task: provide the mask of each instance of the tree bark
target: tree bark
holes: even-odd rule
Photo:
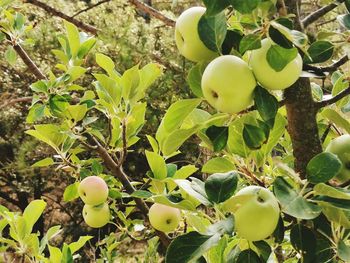
[[[293,154],[295,158],[295,171],[300,173],[301,178],[305,178],[306,174],[306,167],[308,163],[314,156],[322,151],[321,141],[319,137],[316,116],[317,112],[317,108],[312,96],[310,81],[308,78],[301,78],[284,92],[288,121],[288,131],[291,138],[293,149]],[[295,14],[295,18],[294,25],[297,30],[303,31],[303,26],[300,19],[299,14],[300,0],[286,0],[286,5],[289,13]]]

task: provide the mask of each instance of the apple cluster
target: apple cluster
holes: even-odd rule
[[[239,191],[232,197],[223,203],[223,208],[225,211],[233,214],[235,219],[235,231],[238,237],[243,238],[249,241],[257,241],[265,239],[272,235],[278,224],[280,213],[280,208],[276,197],[268,189],[258,186],[247,186]]]
[[[101,178],[97,176],[90,176],[83,179],[80,183],[78,188],[78,192],[80,197],[85,204],[83,208],[83,216],[85,223],[89,226],[93,228],[98,228],[102,227],[108,223],[110,219],[110,210],[107,201],[109,191],[106,182]]]
[[[267,60],[267,54],[270,48],[274,44],[271,39],[266,38],[261,41],[261,48],[252,51],[247,55],[246,61],[239,57],[232,55],[219,56],[219,54],[209,49],[202,41],[198,32],[198,23],[207,9],[203,7],[193,7],[184,11],[179,17],[176,22],[175,31],[175,36],[176,44],[181,55],[193,62],[204,62],[211,61],[205,69],[202,77],[201,84],[203,95],[210,105],[219,111],[232,114],[240,112],[250,106],[253,102],[253,92],[258,83],[263,87],[270,90],[280,90],[288,88],[297,81],[302,71],[302,59],[299,54],[280,71],[275,71],[270,65]]]

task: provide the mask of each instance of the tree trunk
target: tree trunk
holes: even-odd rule
[[[301,178],[305,178],[306,174],[306,167],[308,163],[314,156],[322,151],[321,141],[319,137],[316,117],[317,111],[312,95],[310,80],[307,78],[301,78],[289,88],[285,90],[284,94],[286,102],[287,115],[288,119],[288,131],[291,138],[293,149],[293,154],[295,158],[295,170],[300,173]],[[295,14],[295,18],[294,25],[297,30],[304,31],[300,21],[299,12],[300,0],[288,0],[285,2],[289,14],[290,13]]]

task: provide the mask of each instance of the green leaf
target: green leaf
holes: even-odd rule
[[[338,127],[342,128],[343,129],[348,133],[350,133],[350,123],[346,117],[343,114],[339,113],[333,109],[329,108],[327,108],[323,110],[321,114],[323,116]]]
[[[39,80],[30,85],[31,90],[33,90],[35,92],[41,92],[46,93],[48,92],[48,88],[46,82],[42,80]]]
[[[326,182],[338,174],[341,169],[342,165],[342,163],[340,159],[335,154],[327,152],[325,152],[317,155],[310,160],[308,164],[306,169],[307,171],[307,177],[308,181],[314,184],[325,182]]]
[[[47,230],[47,231],[45,235],[40,242],[40,246],[39,251],[41,254],[45,249],[48,244],[48,241],[57,235],[62,231],[60,225],[55,226],[51,227]]]
[[[25,209],[23,213],[23,217],[25,221],[26,231],[27,235],[31,233],[34,225],[42,214],[46,206],[46,205],[45,201],[41,200],[34,200],[29,203],[29,204]]]
[[[80,121],[84,118],[86,114],[88,109],[86,104],[81,104],[83,105],[69,105],[66,109],[65,115],[70,119],[74,121],[75,123]]]
[[[337,247],[338,253],[339,258],[343,260],[345,262],[350,262],[350,246],[346,245],[344,241],[342,240],[341,239],[338,243]]]
[[[217,173],[210,176],[209,176],[205,182],[205,191],[207,195],[209,200],[214,203],[221,203],[225,201],[231,197],[234,193],[236,189],[238,182],[238,174],[235,172],[229,172],[227,173]]]
[[[259,86],[257,86],[254,91],[254,99],[255,105],[259,113],[262,118],[270,127],[271,128],[273,128],[275,119],[278,109],[278,102],[276,98],[265,89]]]
[[[50,263],[52,262],[53,263],[61,263],[62,257],[62,253],[60,249],[59,248],[48,245],[50,256]]]
[[[26,121],[28,123],[33,123],[37,121],[38,121],[45,116],[45,111],[46,107],[44,104],[38,103],[36,104],[35,104],[31,107],[27,116]]]
[[[338,15],[337,17],[337,21],[341,24],[340,25],[344,27],[345,29],[350,30],[350,14],[346,14],[342,15]]]
[[[320,183],[314,186],[314,190],[316,195],[324,195],[329,196],[335,198],[350,200],[350,190],[338,187],[333,187],[324,183]]]
[[[332,57],[334,51],[334,47],[333,44],[327,41],[321,40],[322,41],[317,41],[311,44],[307,51],[307,52],[311,59],[311,61],[308,56],[304,56],[304,61],[309,64],[314,63],[320,63],[324,62],[328,60]]]
[[[12,46],[8,46],[8,47],[5,52],[5,58],[8,63],[13,66],[16,64],[17,56],[16,52],[13,48]]]
[[[153,174],[153,177],[156,179],[161,180],[166,178],[167,176],[167,168],[163,157],[158,154],[154,152],[152,152],[145,150],[147,160]]]
[[[164,205],[180,209],[181,210],[196,211],[196,207],[194,203],[191,201],[183,198],[177,195],[176,196],[172,195],[166,195],[168,196],[162,195],[153,195],[150,199],[152,202],[157,203],[164,204]]]
[[[72,254],[73,254],[85,245],[86,242],[93,238],[93,236],[84,236],[80,237],[78,241],[70,243],[69,246],[70,249]]]
[[[207,8],[206,13],[208,16],[214,16],[220,13],[224,10],[230,5],[229,0],[222,0],[218,1],[208,0],[203,0],[203,2],[206,7]]]
[[[306,258],[313,259],[316,255],[315,256],[316,248],[316,239],[315,235],[312,230],[306,227],[301,224],[298,224],[292,227],[290,235],[291,243],[295,249],[296,250],[301,254],[303,255],[304,261],[305,262],[310,262],[305,260]]]
[[[64,22],[67,33],[67,36],[70,48],[72,55],[72,57],[74,57],[78,54],[77,53],[80,46],[80,39],[79,32],[76,26],[73,24],[65,20]]]
[[[203,73],[207,65],[206,63],[197,63],[196,65],[191,68],[188,74],[187,78],[187,82],[189,85],[191,90],[197,97],[202,98],[203,96],[203,94],[201,86],[201,81]]]
[[[203,15],[200,19],[198,25],[198,30],[199,36],[207,48],[215,52],[220,52],[223,43],[226,35],[227,30],[226,19],[224,12],[223,12],[213,16],[209,16]]]
[[[262,0],[230,0],[231,5],[232,3],[233,8],[240,12],[240,13],[245,14],[250,14],[254,9],[258,7],[258,6],[261,1]]]
[[[348,210],[350,213],[350,200],[335,198],[327,196],[319,195],[313,198],[313,200],[318,201],[324,202],[336,208],[341,208],[339,209]]]
[[[100,53],[96,53],[95,57],[96,59],[96,63],[107,72],[109,76],[114,78],[114,77],[118,76],[115,71],[115,65],[112,59],[109,57],[105,55]]]
[[[283,70],[292,60],[296,58],[298,54],[298,50],[295,48],[286,49],[278,45],[271,45],[266,55],[266,58],[270,66],[277,72],[279,72]]]
[[[48,157],[48,158],[43,159],[34,163],[32,166],[33,167],[44,167],[49,166],[53,164],[54,164],[54,163],[53,159]]]
[[[258,35],[252,34],[248,34],[250,35],[245,35],[240,42],[239,48],[239,52],[243,55],[246,51],[251,50],[253,50],[261,48],[261,37]]]
[[[139,198],[145,198],[143,199],[149,198],[153,196],[153,194],[148,191],[142,190],[138,190],[134,191],[131,195],[132,197]]]
[[[140,79],[139,64],[137,64],[124,72],[121,78],[122,88],[122,95],[125,100],[131,100],[137,95],[138,89],[140,83]]]
[[[199,130],[199,127],[192,127],[194,128],[187,129],[183,129],[175,130],[169,134],[167,136],[164,140],[162,144],[162,152],[163,152],[165,156],[169,156],[175,153],[178,149],[185,141]]]
[[[187,178],[198,170],[194,165],[187,165],[182,167],[178,170],[177,170],[173,176],[174,179],[185,179]]]
[[[296,191],[283,177],[279,176],[275,180],[273,184],[273,190],[275,195],[279,201],[281,205],[283,212],[299,219],[305,219],[307,220],[315,218],[321,213],[321,207],[310,202],[301,196]]]
[[[265,143],[267,139],[265,131],[261,128],[254,125],[246,124],[244,124],[243,135],[244,142],[249,148],[254,150],[256,149],[260,149],[263,143]]]
[[[214,149],[214,152],[217,152],[223,150],[226,146],[228,138],[228,127],[218,127],[213,125],[206,130],[206,134],[211,141]]]
[[[69,202],[79,197],[78,188],[79,186],[79,182],[74,182],[76,183],[71,184],[65,188],[65,189],[64,193],[63,198],[65,202]]]
[[[255,251],[251,249],[247,249],[240,252],[236,261],[236,263],[262,263],[262,262],[258,255]]]
[[[221,157],[215,157],[217,158],[210,159],[202,168],[202,172],[205,173],[225,173],[231,171],[235,169],[235,165],[232,162],[225,158]]]
[[[83,59],[95,45],[96,43],[96,39],[94,38],[89,38],[89,39],[82,43],[79,48],[77,53],[77,57],[80,59]]]
[[[62,263],[73,263],[73,259],[72,254],[70,247],[66,244],[64,243],[62,250]]]
[[[62,133],[61,132],[61,127],[53,124],[42,124],[40,125],[36,125],[34,126],[35,130],[29,130],[25,132],[41,141],[45,142],[46,143],[55,149],[59,149],[58,148],[64,141],[67,137],[67,136]]]
[[[204,182],[194,178],[192,178],[192,182],[188,180],[181,179],[175,180],[174,181],[179,187],[180,188],[188,194],[193,197],[201,203],[205,205],[206,206],[210,206],[211,202],[209,201],[204,189]]]
[[[268,260],[270,256],[272,251],[271,247],[267,242],[262,240],[263,241],[256,241],[252,243],[256,246],[260,255],[260,257],[263,261],[264,262],[268,262]]]

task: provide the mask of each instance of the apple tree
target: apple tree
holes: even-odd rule
[[[191,98],[178,100],[168,108],[154,134],[142,134],[147,106],[145,99],[147,91],[163,73],[161,64],[142,62],[123,72],[117,70],[117,61],[96,50],[99,30],[64,15],[35,0],[29,2],[65,19],[65,33],[57,36],[61,48],[53,51],[57,59],[56,69],[42,71],[30,58],[22,47],[28,26],[23,15],[10,5],[10,1],[2,0],[1,5],[1,38],[9,47],[5,57],[10,61],[18,54],[38,80],[29,86],[33,92],[32,103],[26,120],[30,126],[26,133],[51,147],[56,153],[36,163],[39,167],[52,166],[69,171],[75,182],[67,187],[64,193],[65,202],[85,202],[81,217],[91,228],[99,228],[109,224],[132,238],[148,240],[166,262],[350,262],[350,124],[349,120],[350,98],[349,77],[347,69],[350,1],[323,1],[321,7],[308,13],[303,2],[295,0],[203,0],[202,6],[192,7],[184,11],[175,22],[148,5],[137,1],[127,2],[175,29],[174,38],[179,54],[194,63],[187,77]],[[40,241],[37,234],[32,232],[33,225],[46,206],[43,200],[34,200],[20,216],[1,206],[0,230],[11,229],[1,239],[3,249],[15,251],[24,261],[73,262],[74,255],[91,237],[84,236],[76,242],[57,248],[50,247],[49,239],[59,231],[59,227],[51,227]],[[141,180],[133,180],[132,175],[125,172],[127,156],[143,140],[149,143],[143,154],[149,167]],[[208,159],[199,165],[179,163],[174,161],[182,152],[189,138],[196,138],[197,146],[208,151]],[[114,252],[119,246],[112,230],[98,246],[100,250],[98,262],[118,260]],[[337,22],[337,30],[314,32],[314,23],[325,19]],[[88,59],[93,59],[99,70],[92,72],[85,66]],[[80,80],[92,77],[92,85],[81,85]],[[139,218],[129,217],[135,211],[139,212]]]

